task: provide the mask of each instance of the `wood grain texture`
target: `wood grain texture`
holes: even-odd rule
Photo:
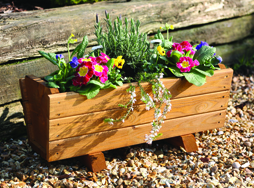
[[[101,90],[99,94],[93,99],[86,100],[86,97],[74,92],[61,93],[56,95],[49,95],[50,105],[50,113],[49,119],[53,119],[88,113],[101,111],[111,109],[115,109],[120,108],[117,104],[125,104],[130,98],[130,97],[126,90],[129,86],[128,84],[124,84],[124,85],[115,89],[109,89]],[[186,79],[174,78],[166,78],[162,80],[166,88],[168,88],[172,95],[172,99],[209,93],[221,91],[226,91],[230,89],[230,87],[233,71],[232,69],[222,69],[224,70],[215,71],[215,74],[211,77],[207,77],[207,83],[200,87],[194,85],[189,83]],[[147,83],[142,83],[143,86],[147,92],[151,94],[151,86]],[[137,99],[137,104],[141,104],[140,100],[140,94],[138,86],[136,89]]]
[[[29,107],[30,105],[31,119],[31,123],[32,127],[31,125],[29,131],[30,133],[31,131],[33,136],[31,141],[36,151],[40,151],[43,155],[47,154],[48,148],[49,132],[48,134],[49,125],[48,127],[49,107],[49,101],[48,96],[49,94],[58,93],[58,89],[45,87],[47,86],[46,85],[44,81],[39,78],[32,75],[25,77],[25,84],[27,92]]]
[[[97,152],[95,153],[89,154],[82,156],[79,158],[81,162],[82,163],[86,166],[92,171],[94,172],[98,172],[102,170],[107,168],[105,158],[103,153],[101,152]]]
[[[193,152],[198,150],[197,143],[196,145],[196,140],[193,134],[189,134],[185,135],[182,135],[180,136],[167,139],[168,143],[174,146],[181,147],[187,152]]]
[[[85,155],[91,153],[129,146],[137,144],[144,143],[144,134],[151,131],[151,123],[137,126],[130,127],[86,135],[65,139],[54,141],[49,142],[49,158],[47,158],[48,162],[68,158]],[[205,130],[217,128],[222,127],[225,121],[225,117],[226,113],[224,110],[201,114],[168,120],[166,120],[162,127],[160,131],[164,135],[158,138],[163,139],[182,135],[198,132]]]
[[[27,129],[28,142],[31,143],[32,140],[34,140],[34,135],[32,129],[32,111],[30,103],[28,101],[29,97],[28,96],[27,90],[25,82],[25,78],[20,78],[22,79],[19,79],[20,88],[22,97],[22,103],[23,109],[25,120],[26,125]]]
[[[94,33],[95,15],[97,12],[101,21],[104,17],[104,11],[107,10],[113,18],[121,14],[124,19],[126,17],[141,21],[141,31],[151,33],[155,33],[160,27],[166,23],[172,24],[177,28],[184,28],[195,25],[199,25],[214,22],[218,20],[224,20],[254,13],[254,4],[252,0],[205,0],[183,0],[180,2],[177,0],[160,0],[150,1],[144,0],[136,1],[132,0],[131,2],[114,3],[109,1],[92,4],[86,4],[69,7],[65,7],[54,9],[50,9],[39,11],[33,11],[9,14],[1,14],[0,19],[0,63],[6,62],[10,60],[39,56],[38,50],[44,50],[48,52],[59,52],[66,51],[66,40],[72,32],[77,38],[79,43],[84,35],[88,35],[90,41],[94,41]],[[73,49],[74,45],[70,47]]]
[[[135,106],[134,110],[129,117],[126,118],[124,122],[117,122],[111,125],[102,121],[106,118],[118,118],[125,114],[125,109],[111,109],[109,110],[73,116],[55,119],[49,121],[49,141],[56,140],[94,133],[137,125],[152,122],[154,118],[154,110],[145,111],[145,104]],[[171,119],[180,117],[184,117],[197,114],[220,110],[226,109],[229,96],[229,91],[223,91],[221,92],[211,93],[207,94],[188,97],[177,99],[173,99],[171,102],[172,106],[172,110],[167,114],[166,119]]]

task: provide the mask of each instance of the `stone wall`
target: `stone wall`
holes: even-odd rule
[[[198,43],[201,41],[206,41],[211,45],[217,47],[217,53],[223,57],[224,63],[228,65],[237,62],[237,58],[242,56],[249,49],[254,48],[254,0],[180,0],[133,0],[129,2],[120,0],[116,1],[109,1],[92,4],[85,4],[59,8],[8,14],[0,14],[0,106],[5,119],[9,117],[15,117],[11,112],[11,108],[17,109],[21,97],[19,87],[18,80],[26,75],[33,74],[37,76],[43,76],[49,74],[57,68],[50,63],[39,56],[38,50],[42,50],[47,52],[64,53],[67,51],[66,44],[67,39],[73,32],[79,43],[86,34],[90,40],[89,47],[95,45],[94,26],[96,12],[104,25],[103,20],[105,16],[104,11],[107,10],[112,18],[115,18],[121,14],[123,18],[132,18],[141,20],[141,31],[149,33],[149,39],[151,39],[158,29],[166,23],[173,24],[176,29],[169,34],[174,36],[174,42],[180,42],[183,40],[187,40],[193,43]],[[0,132],[10,122],[0,119]],[[15,122],[10,124],[15,129],[15,124],[21,124],[14,121]],[[73,44],[70,49],[75,49],[76,44]],[[28,59],[30,61],[22,61]],[[12,103],[17,105],[12,106]],[[2,125],[4,121],[5,126]]]

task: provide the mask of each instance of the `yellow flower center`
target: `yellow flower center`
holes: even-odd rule
[[[104,68],[103,67],[99,65],[95,65],[94,68],[95,66],[95,71],[98,72],[102,72]]]
[[[83,77],[84,76],[87,74],[88,70],[88,68],[84,66],[85,67],[81,67],[78,73],[79,75]]]
[[[82,61],[87,62],[91,61],[91,58],[86,58],[82,59]]]
[[[174,26],[172,25],[170,25],[170,29],[173,30],[174,28]]]
[[[184,68],[189,67],[189,62],[187,61],[183,61],[182,64],[183,69]]]

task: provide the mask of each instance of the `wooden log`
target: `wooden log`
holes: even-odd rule
[[[129,86],[126,84],[116,89],[109,89],[101,90],[99,94],[93,99],[86,100],[85,101],[86,97],[74,92],[61,93],[57,95],[49,95],[50,105],[50,114],[49,119],[53,119],[87,113],[91,112],[95,112],[110,109],[119,108],[118,104],[124,104],[129,101],[130,97],[126,90]],[[230,85],[232,77],[232,69],[223,69],[225,70],[215,71],[215,74],[211,77],[207,77],[207,83],[200,87],[190,84],[187,80],[181,79],[162,79],[164,84],[166,88],[168,88],[172,95],[172,99],[203,94],[220,91],[225,91],[230,89]],[[151,89],[149,84],[143,82],[143,87],[146,88],[148,93],[151,93]],[[139,88],[136,89],[137,97],[137,104],[140,104],[140,95]]]
[[[145,138],[143,133],[149,133],[151,130],[151,123],[137,126],[129,127],[97,133],[58,140],[49,142],[49,158],[47,158],[48,162],[62,159],[85,155],[86,154],[109,150],[138,144],[143,143]],[[157,139],[162,139],[188,134],[221,127],[224,125],[226,112],[223,110],[220,111],[217,111],[190,116],[173,119],[165,121],[160,131],[163,135]]]
[[[154,110],[148,110],[150,111],[145,110],[145,104],[135,106],[134,110],[130,116],[126,118],[124,122],[116,122],[112,125],[104,122],[104,118],[113,118],[113,119],[121,117],[125,112],[121,108],[91,113],[61,118],[49,120],[49,141],[57,140],[67,138],[99,132],[116,129],[147,123],[152,122],[154,118]],[[171,119],[180,117],[184,117],[197,114],[215,111],[219,110],[226,109],[229,96],[229,91],[223,91],[214,93],[176,99],[171,100],[172,110],[166,115],[166,119]]]
[[[178,147],[182,147],[182,149],[183,149],[187,152],[193,152],[198,150],[198,147],[196,143],[196,140],[193,134],[188,134],[186,135],[182,135],[177,137],[169,138],[168,141],[170,144]]]
[[[0,104],[3,104],[22,99],[21,98],[21,94],[19,84],[19,79],[31,74],[31,73],[39,77],[41,76],[45,76],[51,73],[56,70],[57,70],[57,66],[54,65],[47,60],[45,59],[39,59],[30,62],[22,63],[8,66],[4,66],[0,67],[0,80],[1,84],[0,89]]]
[[[97,153],[88,154],[80,157],[80,161],[85,165],[92,171],[94,172],[98,172],[102,170],[107,168],[106,165],[104,154],[101,152],[95,152]]]
[[[66,41],[72,32],[76,36],[79,43],[85,34],[89,37],[89,41],[95,40],[94,33],[95,15],[97,12],[101,21],[104,17],[105,8],[110,14],[114,18],[120,14],[124,17],[139,19],[142,24],[140,29],[142,32],[155,33],[159,27],[166,23],[172,24],[177,28],[183,28],[195,25],[199,25],[240,16],[252,14],[254,11],[254,4],[247,0],[237,1],[239,0],[221,1],[207,0],[204,4],[204,0],[181,1],[181,3],[177,0],[165,1],[167,0],[148,1],[140,0],[142,1],[121,2],[123,3],[101,2],[93,5],[88,4],[37,11],[25,12],[9,14],[1,14],[0,19],[3,20],[0,24],[0,63],[6,62],[15,59],[21,59],[39,56],[38,50],[50,51],[53,52],[66,51]],[[72,50],[75,45],[71,45]],[[90,45],[95,44],[90,42]]]

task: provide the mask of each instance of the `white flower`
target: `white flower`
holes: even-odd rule
[[[153,44],[158,44],[162,43],[162,40],[158,39],[153,40],[149,41]]]
[[[103,46],[101,45],[97,46],[92,47],[92,51],[103,48]]]

